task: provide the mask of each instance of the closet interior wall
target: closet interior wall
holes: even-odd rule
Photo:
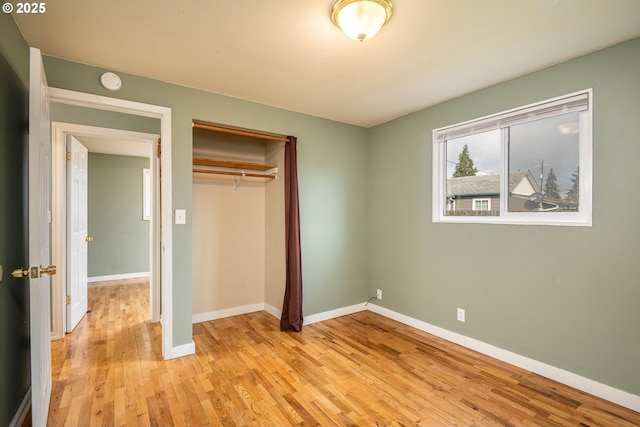
[[[193,156],[226,160],[278,165],[276,179],[259,177],[224,175],[193,172],[192,240],[193,296],[193,321],[197,322],[266,309],[274,314],[281,309],[285,285],[284,186],[284,142],[194,128],[193,135]]]

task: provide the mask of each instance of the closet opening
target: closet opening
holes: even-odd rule
[[[193,322],[197,323],[220,318],[264,310],[280,319],[286,282],[285,199],[285,146],[289,138],[285,136],[193,120],[193,195],[192,214]]]

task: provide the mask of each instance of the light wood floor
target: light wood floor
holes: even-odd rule
[[[135,284],[91,287],[89,293],[91,311],[71,335],[52,343],[54,376],[49,426],[291,426],[640,426],[640,414],[620,407],[449,343],[370,312],[363,312],[304,327],[302,333],[280,333],[278,319],[261,312],[193,325],[197,354],[170,361],[161,361],[160,325],[148,323],[148,284]]]

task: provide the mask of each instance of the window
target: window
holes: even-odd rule
[[[476,211],[490,211],[491,209],[491,199],[473,199],[473,210]]]
[[[591,130],[591,89],[435,130],[433,136],[433,222],[511,223],[520,224],[575,225],[591,226],[592,151]]]

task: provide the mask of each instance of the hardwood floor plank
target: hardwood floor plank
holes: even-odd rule
[[[52,342],[53,382],[49,426],[198,426],[448,426],[485,427],[498,426],[625,427],[640,426],[640,414],[398,323],[370,312],[363,312],[306,326],[301,333],[281,333],[277,320],[263,311],[193,325],[196,355],[168,361],[161,358],[161,325],[149,323],[148,283],[138,280],[90,285],[89,290],[90,311],[75,329],[62,340]]]
[[[110,401],[106,401],[103,406],[102,411],[99,413],[94,412],[93,415],[101,415],[102,422],[101,426],[103,427],[114,426],[114,401],[112,400]]]

